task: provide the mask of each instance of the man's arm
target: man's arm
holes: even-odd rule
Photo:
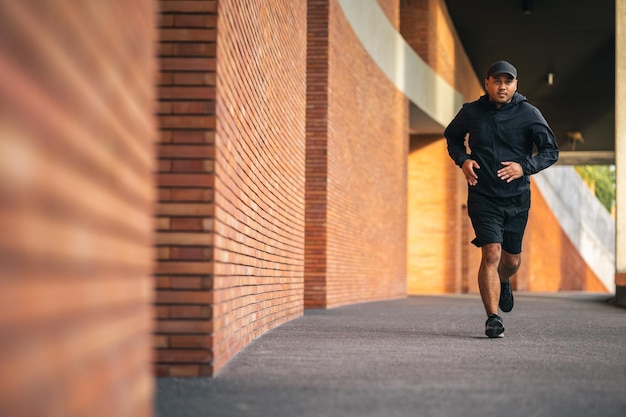
[[[535,123],[529,128],[532,139],[537,148],[538,152],[536,155],[526,157],[521,163],[522,168],[525,175],[530,175],[535,174],[552,165],[558,160],[559,151],[555,136],[546,123]]]
[[[465,137],[467,133],[467,129],[464,117],[464,109],[462,108],[444,131],[444,135],[447,142],[448,153],[457,166],[463,167],[464,162],[472,158],[466,153],[465,141]]]
[[[475,170],[480,169],[479,165],[476,161],[472,160],[470,155],[467,154],[465,143],[465,138],[467,133],[467,129],[464,118],[464,109],[462,108],[445,130],[443,135],[446,137],[448,153],[455,163],[461,168],[466,179],[469,185],[474,186],[478,183],[478,176]]]

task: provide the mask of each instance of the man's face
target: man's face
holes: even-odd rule
[[[491,76],[485,80],[485,89],[490,99],[498,108],[502,105],[510,102],[517,88],[517,80],[507,74],[497,74],[492,76]]]

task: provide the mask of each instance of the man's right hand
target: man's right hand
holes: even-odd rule
[[[480,169],[479,164],[475,160],[469,159],[464,162],[462,166],[462,170],[469,185],[474,186],[477,184],[478,176],[475,171],[475,169]]]

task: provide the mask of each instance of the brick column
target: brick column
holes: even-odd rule
[[[306,4],[289,0],[161,1],[159,118],[160,122],[159,171],[157,302],[157,374],[165,376],[189,376],[214,375],[237,352],[250,341],[264,332],[302,314],[304,245],[304,187]]]
[[[327,118],[328,96],[328,43],[329,7],[328,0],[308,0],[307,39],[307,93],[306,138],[305,227],[305,285],[304,304],[305,308],[326,308],[327,299],[326,278],[327,269],[326,260],[327,244],[326,221],[327,207],[328,131]]]
[[[213,238],[214,198],[215,110],[217,1],[199,1],[187,2],[161,1],[160,35],[159,120],[161,133],[157,151],[158,160],[157,249],[158,262],[156,274],[157,290],[157,313],[156,346],[157,376],[195,376],[212,374],[212,330]]]

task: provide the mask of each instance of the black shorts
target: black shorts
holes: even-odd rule
[[[476,236],[472,243],[478,247],[493,243],[500,243],[503,250],[511,254],[520,254],[522,249],[522,241],[529,214],[530,204],[530,190],[521,195],[510,198],[493,198],[470,192],[468,196],[468,211]]]

